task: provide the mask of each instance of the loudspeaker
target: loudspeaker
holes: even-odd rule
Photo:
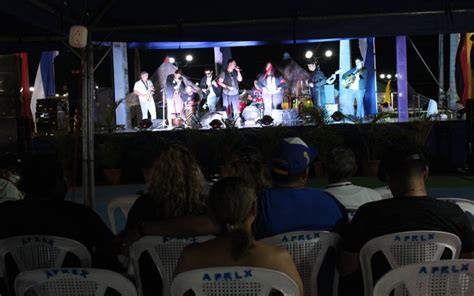
[[[86,27],[82,26],[73,26],[70,28],[69,37],[69,43],[71,47],[78,48],[85,48],[87,45],[87,37],[88,31]]]
[[[14,117],[18,115],[18,111],[20,106],[20,91],[19,64],[19,60],[18,56],[14,55],[0,55],[0,117]]]

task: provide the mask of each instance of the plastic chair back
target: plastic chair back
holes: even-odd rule
[[[461,240],[455,235],[450,233],[438,231],[409,231],[405,232],[395,233],[381,236],[373,239],[366,243],[360,252],[360,256],[361,268],[363,273],[365,294],[367,296],[371,296],[373,289],[373,278],[371,262],[375,253],[381,251],[387,260],[391,269],[407,265],[440,260],[445,250],[450,249],[453,256],[449,259],[455,259],[459,257],[461,246]]]
[[[270,291],[277,291],[285,295],[300,295],[296,284],[290,277],[283,273],[277,271],[266,269],[251,267],[233,267],[224,267],[197,269],[178,274],[174,280],[171,287],[171,296],[183,296],[187,291],[192,290],[195,296],[234,295],[232,296],[243,295],[253,295],[251,296],[270,295]]]
[[[115,218],[115,211],[116,211],[118,207],[122,212],[125,217],[127,217],[130,210],[134,203],[138,197],[139,196],[133,195],[129,195],[131,196],[125,196],[114,198],[110,200],[107,206],[107,210],[111,229],[114,234],[118,234],[117,225]]]
[[[130,258],[135,272],[139,295],[143,295],[143,289],[141,280],[140,257],[144,252],[148,252],[157,268],[163,283],[163,295],[169,295],[171,283],[173,278],[173,274],[182,251],[187,246],[194,243],[202,243],[215,237],[213,236],[201,236],[185,238],[176,238],[161,236],[145,236],[133,244],[130,249]]]
[[[306,296],[314,296],[318,295],[317,278],[322,264],[330,248],[338,249],[341,242],[341,238],[338,234],[324,231],[299,231],[280,234],[275,236],[263,239],[261,241],[287,249],[292,256],[304,284]],[[337,295],[338,291],[337,286],[339,277],[336,268],[334,268],[334,276],[333,295]]]
[[[19,236],[5,239],[0,242],[0,267],[1,273],[6,280],[7,284],[12,280],[14,275],[9,275],[6,269],[5,258],[9,253],[11,255],[20,272],[31,270],[46,268],[62,267],[65,258],[68,253],[75,255],[80,261],[82,267],[87,268],[91,266],[91,254],[85,246],[74,240],[62,237],[39,235],[32,235],[30,236]],[[8,287],[11,291],[14,287]]]
[[[447,295],[454,296],[469,296],[474,295],[474,260],[444,260],[417,264],[400,267],[390,271],[381,278],[374,287],[374,295],[381,296],[389,296],[392,291],[397,288],[403,291],[405,295],[416,296],[428,295],[437,296],[443,296]]]
[[[115,290],[124,296],[137,296],[136,287],[125,277],[113,271],[96,269],[68,268],[60,268],[58,269],[42,269],[31,271],[27,271],[20,274],[15,281],[15,287],[16,295],[21,296],[33,294],[37,296],[104,296],[107,289],[110,288]]]

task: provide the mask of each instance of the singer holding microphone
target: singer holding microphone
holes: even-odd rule
[[[227,63],[227,69],[221,73],[219,77],[218,83],[223,89],[223,106],[226,108],[228,117],[232,116],[235,119],[237,119],[239,115],[239,83],[243,80],[240,67],[238,67],[234,59],[230,59]]]

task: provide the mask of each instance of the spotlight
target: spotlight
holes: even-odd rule
[[[310,50],[309,50],[305,53],[305,57],[308,59],[311,59],[313,56],[313,52]]]
[[[330,57],[334,54],[333,53],[331,50],[327,50],[325,53],[325,56],[329,58]]]
[[[257,121],[257,123],[261,124],[263,126],[267,126],[272,125],[272,124],[274,120],[270,115],[264,115],[262,118]]]
[[[344,116],[342,112],[338,111],[334,112],[331,116],[331,117],[334,121],[338,122],[344,119]]]
[[[387,79],[391,79],[392,77],[392,75],[391,74],[387,74],[386,77]]]
[[[385,77],[385,74],[380,74],[379,78],[380,76],[380,79],[385,79],[386,75]]]
[[[215,129],[219,129],[221,128],[223,124],[221,120],[217,119],[213,119],[209,124],[211,127],[211,128],[215,130]]]
[[[56,97],[59,97],[59,94],[55,94]]]
[[[193,56],[189,54],[188,56],[187,54],[185,58],[187,62],[191,62],[193,60]]]
[[[175,59],[174,57],[169,57],[169,62],[172,64],[174,64],[176,60]]]
[[[29,90],[31,92],[35,91],[34,90],[34,87],[30,87]]]
[[[99,89],[99,86],[97,85],[94,87],[97,89]]]
[[[140,129],[147,129],[151,127],[152,125],[152,121],[149,119],[144,119],[140,121],[139,126]]]
[[[398,74],[395,74],[395,78],[398,78]]]

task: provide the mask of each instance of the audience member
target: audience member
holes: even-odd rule
[[[230,158],[225,164],[222,170],[222,176],[227,177],[233,176],[242,178],[255,189],[257,193],[262,191],[270,186],[265,165],[263,162],[260,152],[255,148],[247,146],[236,151],[232,154]]]
[[[7,201],[18,200],[23,199],[23,195],[21,191],[17,187],[20,179],[19,172],[19,162],[17,158],[13,156],[9,155],[5,155],[0,158],[0,203]]]
[[[211,216],[225,231],[214,239],[203,243],[188,246],[182,253],[176,268],[175,274],[195,269],[201,268],[231,266],[247,266],[277,270],[290,276],[297,284],[301,295],[303,295],[303,287],[302,282],[291,256],[286,250],[260,242],[254,240],[251,233],[251,226],[255,218],[256,213],[255,202],[256,198],[255,189],[242,178],[228,177],[217,182],[211,189],[208,205]]]
[[[377,192],[371,189],[354,185],[351,182],[352,176],[356,173],[357,169],[356,159],[354,153],[348,148],[339,147],[331,150],[326,157],[325,166],[325,170],[328,176],[328,184],[325,188],[325,191],[331,194],[348,209],[356,209],[365,203],[382,199],[381,195]]]
[[[386,155],[381,162],[380,173],[381,178],[387,181],[395,198],[376,201],[362,205],[356,213],[352,221],[344,241],[344,251],[340,261],[340,270],[343,275],[351,275],[352,281],[356,280],[361,290],[362,280],[359,263],[359,253],[364,244],[373,238],[387,234],[406,231],[423,230],[443,231],[455,234],[460,238],[462,243],[461,258],[474,258],[474,236],[468,221],[462,210],[457,205],[428,197],[425,187],[425,181],[428,176],[429,169],[423,155],[409,145],[398,142],[398,146],[389,148]],[[379,261],[373,266],[374,274],[379,276],[388,270],[384,262]],[[348,294],[357,295],[352,288]]]
[[[299,138],[286,138],[281,140],[275,151],[271,166],[271,172],[275,186],[260,193],[257,206],[258,211],[254,231],[258,239],[286,232],[304,230],[322,230],[340,232],[342,227],[347,224],[347,214],[345,208],[330,194],[318,189],[305,187],[308,176],[309,165],[315,158],[315,151],[309,147]]]
[[[113,242],[114,236],[98,215],[93,210],[86,206],[64,200],[67,192],[67,186],[65,182],[61,165],[55,157],[44,155],[38,155],[26,160],[21,175],[20,187],[25,193],[24,200],[4,202],[0,206],[0,239],[23,235],[49,235],[69,238],[78,241],[88,248],[92,256],[92,267],[110,269],[120,271],[121,267],[114,253]]]

